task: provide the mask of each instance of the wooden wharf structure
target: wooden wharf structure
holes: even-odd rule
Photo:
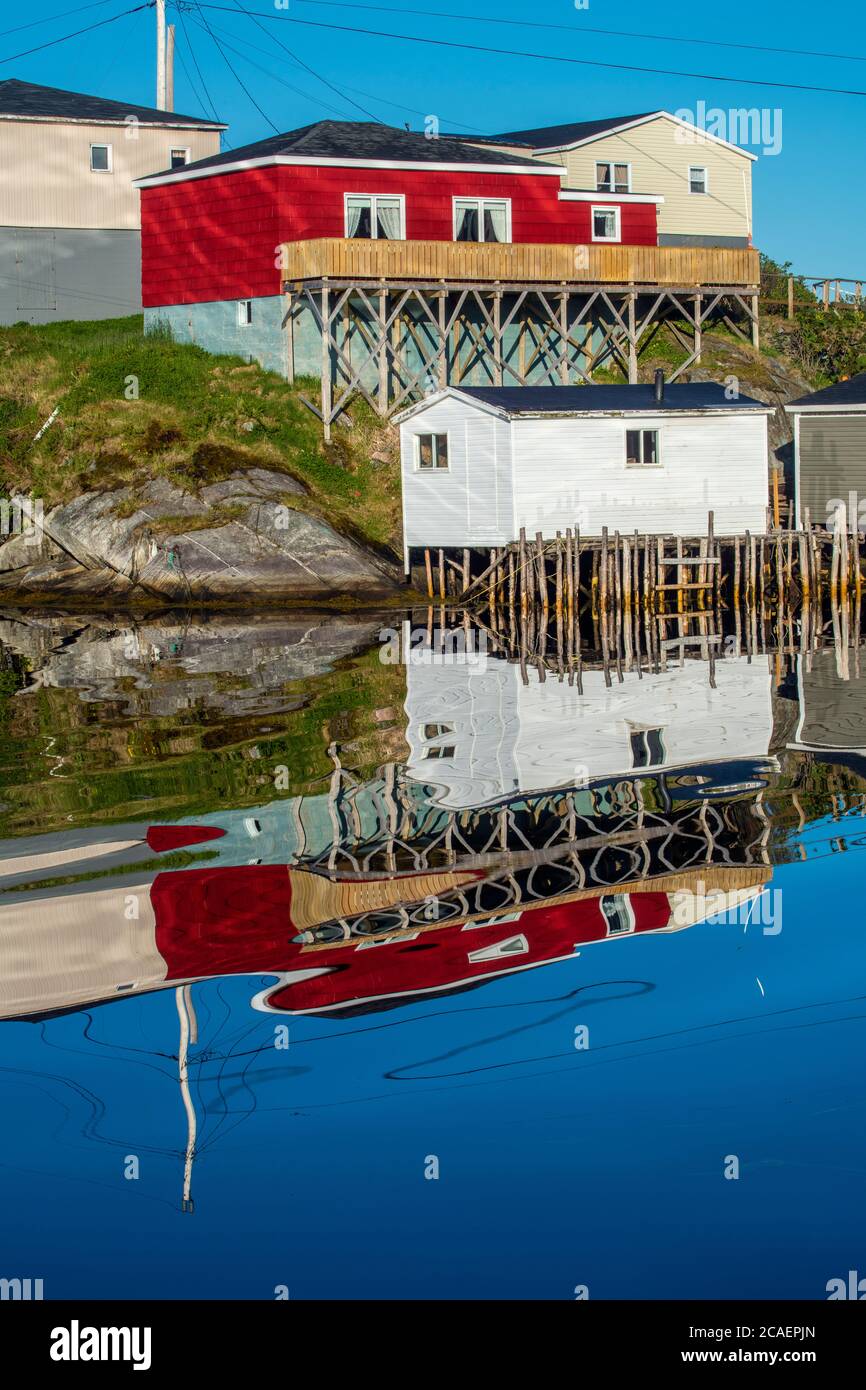
[[[522,527],[518,542],[490,549],[479,558],[478,550],[425,549],[422,584],[430,601],[470,608],[474,614],[487,610],[493,631],[531,620],[545,628],[550,621],[567,627],[587,613],[595,624],[609,617],[633,625],[638,616],[654,634],[650,651],[663,641],[670,624],[725,614],[744,623],[773,609],[777,615],[825,603],[844,607],[850,594],[860,603],[863,589],[863,538],[856,526],[849,530],[844,505],[837,511],[834,529],[813,526],[807,512],[803,527],[795,530],[791,505],[786,526],[778,525],[762,535],[720,536],[715,533],[713,512],[709,512],[706,535],[692,538],[619,533],[603,527],[601,537],[583,538],[578,527],[545,538],[540,531],[530,538]]]
[[[434,390],[450,385],[565,385],[591,382],[599,369],[617,371],[627,382],[638,382],[638,358],[666,323],[686,355],[668,380],[672,382],[701,359],[703,330],[722,321],[737,335],[759,347],[759,256],[754,248],[486,243],[321,238],[282,244],[281,265],[289,381],[315,370],[321,381],[320,413],[326,434],[354,397],[361,396],[384,418]],[[301,348],[312,329],[317,345],[314,367]]]

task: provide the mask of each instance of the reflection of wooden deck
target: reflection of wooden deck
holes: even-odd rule
[[[397,241],[325,238],[287,243],[283,247],[283,279],[292,283],[321,280],[434,282],[514,285],[658,286],[687,288],[723,286],[753,289],[760,282],[758,251],[751,248],[536,244],[481,244],[440,241]]]

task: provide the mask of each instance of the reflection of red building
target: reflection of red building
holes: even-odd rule
[[[357,913],[380,898],[421,898],[431,890],[431,877],[335,884],[315,876],[278,867],[253,866],[160,875],[152,887],[157,948],[167,965],[167,982],[206,976],[273,971],[287,977],[256,996],[257,1008],[306,1013],[380,1006],[411,996],[470,986],[485,979],[568,958],[581,946],[616,936],[677,929],[691,924],[701,915],[697,874],[659,881],[657,892],[650,885],[619,895],[591,890],[582,895],[480,920],[467,920],[319,945],[291,939],[318,919],[328,899],[339,894],[343,911],[350,907]],[[722,874],[732,904],[742,890],[751,891],[768,877],[767,870],[708,870],[716,884]],[[447,890],[449,874],[438,875],[440,892]]]
[[[255,996],[256,1008],[281,1012],[318,1012],[379,1007],[413,996],[469,987],[486,979],[571,957],[580,946],[621,935],[679,929],[708,913],[700,894],[706,886],[731,906],[767,881],[769,869],[715,868],[624,885],[619,893],[598,889],[570,892],[512,911],[445,917],[445,908],[483,879],[480,871],[451,870],[362,881],[336,880],[283,865],[211,866],[162,873],[136,889],[90,885],[78,892],[11,902],[0,907],[0,1016],[32,1016],[203,979],[231,975],[273,975],[281,977]],[[398,929],[390,925],[409,904],[416,920]]]

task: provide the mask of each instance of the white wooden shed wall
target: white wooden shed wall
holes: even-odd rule
[[[510,422],[474,405],[446,398],[414,416],[401,426],[401,447],[405,545],[410,546],[439,546],[500,545],[514,539]],[[417,471],[415,464],[415,435],[447,431],[449,440],[449,470]]]
[[[547,538],[576,525],[585,536],[599,536],[604,525],[611,531],[697,536],[706,532],[708,511],[713,510],[716,535],[766,531],[769,478],[768,418],[764,415],[727,413],[516,418],[508,420],[492,415],[474,402],[448,398],[433,403],[401,424],[404,531],[406,547],[447,547],[501,545],[517,539],[522,525],[531,538],[539,530]],[[626,466],[625,433],[630,427],[660,430],[660,467],[644,469]],[[430,432],[448,432],[450,469],[418,472],[415,465],[415,436]]]
[[[768,492],[768,439],[767,416],[726,414],[647,416],[630,413],[621,417],[519,418],[513,420],[515,539],[522,525],[530,536],[540,530],[546,538],[579,523],[583,535],[598,536],[605,525],[611,531],[692,536],[706,533],[708,510],[713,510],[716,535],[766,531]],[[627,429],[658,429],[660,466],[654,469],[626,466],[626,433]]]
[[[767,756],[773,731],[771,680],[766,665],[741,655],[716,662],[716,689],[710,687],[706,662],[692,660],[659,672],[625,672],[622,683],[607,688],[602,670],[584,670],[582,695],[575,686],[549,679],[542,683],[533,667],[528,670],[529,685],[523,686],[518,665],[488,656],[483,669],[456,661],[433,665],[408,664],[406,703],[409,777],[439,787],[438,803],[454,808],[478,805],[519,792],[529,793],[635,772],[630,736],[633,730],[660,730],[665,769]],[[442,733],[428,732],[428,726],[442,726]]]

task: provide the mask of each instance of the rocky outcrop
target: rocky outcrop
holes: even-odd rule
[[[20,598],[86,597],[143,601],[259,601],[271,599],[319,600],[348,595],[364,598],[384,597],[396,591],[400,577],[397,567],[335,530],[328,522],[291,504],[306,490],[290,475],[257,468],[238,472],[191,495],[161,477],[141,488],[85,493],[45,514],[40,534],[14,536],[0,547],[0,596]]]
[[[26,658],[30,671],[27,689],[73,689],[84,702],[112,702],[124,717],[142,720],[173,716],[194,708],[231,719],[280,713],[300,707],[308,697],[307,691],[293,683],[312,680],[332,670],[336,664],[364,651],[376,642],[382,622],[370,615],[258,614],[253,618],[214,613],[191,620],[188,614],[173,613],[104,619],[83,613],[54,614],[47,611],[0,611],[0,645]]]

